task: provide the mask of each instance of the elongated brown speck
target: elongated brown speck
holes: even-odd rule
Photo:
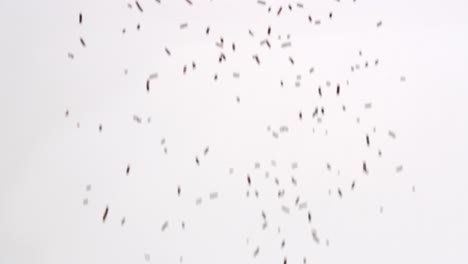
[[[80,36],[80,41],[83,47],[86,47],[86,44],[83,38],[81,37]]]
[[[108,215],[108,214],[109,209],[107,205],[102,218],[103,222],[105,222]]]
[[[138,1],[135,1],[135,3],[140,12],[143,12],[143,10]]]

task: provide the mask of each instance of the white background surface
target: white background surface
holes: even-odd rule
[[[127,8],[126,1],[10,1],[0,0],[0,263],[145,263],[144,254],[151,254],[150,263],[178,263],[181,255],[184,263],[281,263],[286,255],[289,263],[301,263],[304,256],[312,263],[468,263],[468,197],[467,190],[468,132],[467,119],[468,20],[465,1],[344,1],[304,1],[305,9],[284,10],[280,17],[269,13],[254,1],[195,1],[192,7],[184,1],[140,1],[145,12]],[[297,194],[308,203],[313,219],[308,225],[305,212],[294,209],[286,216],[280,209],[283,204],[292,205]],[[226,51],[227,63],[217,64],[220,49],[214,45],[221,35],[227,43],[236,42],[237,53]],[[325,89],[324,99],[318,99],[316,87],[328,81],[342,83],[342,95],[336,98],[333,88]],[[379,58],[379,66],[350,73],[349,65]],[[316,105],[326,105],[327,113],[321,126],[312,121],[311,114]],[[270,50],[257,44],[265,37],[268,25],[272,26],[274,47]],[[254,189],[260,191],[260,198],[246,197],[246,173],[252,176]],[[288,50],[280,49],[276,36],[290,33],[293,46]],[[289,125],[289,132],[275,140],[267,130],[267,125],[277,130],[280,125]],[[277,199],[273,177],[279,178],[287,193],[283,201]],[[156,71],[159,75],[148,94],[145,89],[146,77]],[[152,118],[151,123],[136,124],[132,119],[133,114]],[[182,76],[182,66],[197,61],[197,69]],[[268,212],[269,228],[262,232],[261,210]],[[322,240],[319,246],[311,238],[311,228],[316,228]],[[308,14],[323,21],[320,26],[310,25],[307,20]],[[367,160],[370,172],[367,176],[361,173],[362,160]],[[302,75],[301,88],[293,87],[297,73]],[[110,209],[106,223],[102,223],[102,214],[107,204]],[[371,148],[365,147],[364,134],[371,133]],[[259,53],[263,65],[257,67],[252,56]],[[388,129],[396,131],[397,137],[394,141],[386,135]],[[168,154],[164,155],[160,140],[166,138]],[[286,1],[270,1],[274,11]],[[335,193],[338,186],[345,190],[342,200]],[[291,174],[299,181],[296,188],[289,183]],[[209,201],[208,194],[217,191],[219,199]],[[348,191],[353,178],[356,182],[355,192]],[[297,111],[304,111],[304,120],[299,123]],[[161,233],[161,225],[169,220],[169,228]],[[298,170],[291,171],[291,162],[299,162]],[[398,164],[405,166],[402,173],[394,173]],[[131,174],[125,177],[126,164],[131,164]],[[297,64],[290,66],[287,56],[293,56]],[[82,11],[84,23],[78,26],[78,15]],[[173,54],[169,58],[163,50],[167,45]],[[88,47],[82,48],[78,39],[82,36]],[[211,146],[206,158],[201,154],[206,146]],[[280,251],[280,242],[284,237],[287,247]],[[258,245],[261,251],[256,259],[252,255]],[[189,23],[188,29],[180,30],[179,23]],[[203,196],[203,203],[197,207],[194,200]],[[175,195],[178,184],[182,189],[182,197]],[[365,102],[372,102],[372,109],[364,110]],[[193,158],[200,156],[201,166],[196,166]],[[241,72],[238,80],[231,77],[234,71]],[[210,37],[204,34],[207,25],[211,26]],[[261,170],[254,170],[255,161],[261,163]],[[271,168],[270,160],[277,160],[277,168]],[[325,170],[327,161],[332,165],[332,172]],[[75,55],[74,61],[67,58],[68,51]],[[376,154],[379,148],[384,152],[380,160]],[[316,70],[311,76],[307,72],[312,65]],[[334,15],[331,21],[326,17],[331,9]],[[181,230],[180,221],[185,221],[187,229]],[[256,34],[255,38],[248,36],[248,28]],[[214,72],[219,74],[219,81],[213,82]],[[120,226],[121,217],[126,217],[126,225]],[[380,29],[375,26],[380,19],[384,23]],[[285,80],[285,87],[279,87],[279,79]],[[341,103],[347,106],[347,113],[341,111]],[[86,184],[92,184],[92,191],[86,192]],[[270,171],[270,179],[263,177],[266,170]],[[136,23],[142,23],[140,32],[136,31]],[[100,122],[103,126],[103,133],[97,132]],[[71,112],[67,119],[64,115],[66,108]],[[400,76],[406,76],[407,82],[400,82]],[[83,207],[85,197],[90,203]]]

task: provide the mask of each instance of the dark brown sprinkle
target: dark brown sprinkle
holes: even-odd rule
[[[171,57],[171,52],[170,51],[166,46],[165,51],[169,57],[170,55]]]
[[[253,57],[257,63],[259,65],[260,65],[260,61],[258,55],[253,55]]]
[[[192,69],[196,69],[196,63],[194,62],[192,62]]]
[[[83,38],[81,37],[80,36],[80,41],[83,47],[86,47],[86,44]]]
[[[218,75],[216,73],[214,76],[214,80],[217,81],[218,77]]]
[[[363,161],[363,166],[362,164],[363,170],[363,172],[367,174],[368,172],[367,165],[365,161]]]
[[[107,205],[102,218],[103,222],[105,222],[108,214],[109,209]]]
[[[337,95],[341,94],[340,93],[340,86],[338,83],[336,90]]]
[[[138,1],[135,1],[135,3],[140,12],[143,12],[143,10]]]
[[[218,198],[218,192],[213,192],[209,194],[209,197],[212,201],[213,200]],[[258,195],[258,193],[256,192],[257,197]]]
[[[293,185],[297,185],[297,182],[295,178],[293,177],[292,176],[291,181]]]
[[[322,93],[321,88],[319,85],[318,90],[319,96],[322,97]]]
[[[66,110],[65,113],[65,117],[68,117],[69,115],[69,110]]]
[[[396,168],[396,172],[399,173],[403,171],[403,165],[398,165]]]
[[[283,264],[287,264],[287,258],[285,256],[283,263]]]
[[[331,20],[333,15],[331,11],[329,14],[329,17]]]
[[[126,175],[129,175],[130,171],[130,166],[128,163],[126,170]]]
[[[339,196],[341,199],[342,197],[342,192],[340,188],[339,187],[337,191]]]
[[[271,33],[271,27],[269,26],[267,30],[267,34],[270,35]]]
[[[186,1],[189,5],[193,5],[192,1],[190,0],[186,0]]]
[[[142,121],[140,117],[136,115],[134,115],[133,118],[134,121],[140,124],[141,124]]]
[[[99,129],[98,127],[100,133],[101,131],[102,133],[103,126],[102,128],[102,124],[99,124]]]
[[[247,180],[249,187],[251,184],[251,180],[250,175],[247,175]]]
[[[314,240],[318,245],[319,243],[320,242],[318,237],[317,232],[314,228],[312,231],[312,235]]]
[[[183,23],[182,24],[181,23],[179,27],[181,28],[179,29],[184,29],[188,27],[188,23]]]
[[[310,224],[311,220],[311,214],[312,213],[308,212],[308,221]]]
[[[279,16],[282,10],[282,7],[280,7],[277,12],[278,17]]]
[[[198,157],[196,155],[195,160],[197,165],[201,165],[200,164]]]
[[[165,221],[162,226],[161,229],[162,232],[164,232],[166,228],[167,228],[169,223],[167,222],[169,221]]]
[[[124,216],[121,220],[121,224],[123,227],[124,223],[125,225],[126,219]]]
[[[294,61],[292,57],[289,57],[289,60],[292,65],[294,65]]]
[[[381,27],[382,25],[382,21],[378,21],[380,22],[377,22],[377,27]]]
[[[310,23],[312,22],[312,18],[309,14],[308,19]]]
[[[266,4],[265,1],[259,0],[256,2],[261,5],[265,5]]]
[[[235,51],[236,49],[235,43],[232,43],[232,50]]]
[[[302,112],[299,112],[299,119],[302,120]]]
[[[369,135],[366,135],[366,140],[367,146],[370,146],[370,140]]]
[[[240,97],[238,95],[236,98],[237,103],[240,103]]]
[[[288,7],[290,11],[292,11],[292,7],[289,3]]]
[[[137,27],[138,32],[140,29],[140,24],[138,22]]]
[[[281,245],[282,250],[285,246],[285,241],[283,238]]]
[[[351,185],[351,190],[354,190],[355,186],[355,182],[354,179]]]
[[[260,251],[259,247],[257,247],[254,252],[253,255],[253,257],[256,257],[259,253],[259,249]]]
[[[74,59],[74,54],[69,52],[67,55],[69,59]]]
[[[79,13],[79,24],[82,24],[82,13]]]
[[[150,81],[149,78],[146,82],[146,89],[148,93],[150,90]]]
[[[181,190],[180,186],[178,186],[177,191],[177,195],[180,196],[181,192]]]
[[[210,27],[209,26],[207,27],[205,33],[206,31],[206,35],[208,35],[210,31]]]
[[[254,33],[249,29],[248,31],[249,35],[253,37],[254,35]]]

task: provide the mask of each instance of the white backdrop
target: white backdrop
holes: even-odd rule
[[[268,0],[264,6],[255,1],[193,0],[192,6],[184,0],[138,0],[143,11],[139,11],[134,1],[57,1],[0,1],[0,263],[283,263],[285,258],[292,263],[334,263],[468,263],[468,197],[467,190],[468,132],[467,116],[468,22],[466,1],[447,0],[379,1],[304,1],[302,9],[294,2]],[[315,107],[326,107],[321,124],[312,115]],[[146,92],[146,80],[152,73],[159,73]],[[308,207],[300,211],[295,204],[297,195]],[[262,231],[262,210],[267,214],[268,227]],[[280,48],[289,33],[292,47]],[[311,230],[316,230],[321,243],[315,243]],[[268,37],[272,49],[259,43]],[[288,133],[279,133],[281,125],[288,127]],[[361,171],[364,159],[370,173]],[[276,196],[279,190],[286,190],[283,199]],[[142,118],[141,125],[133,120],[134,114]],[[397,134],[395,140],[387,134],[389,129]],[[107,205],[109,210],[105,223],[102,218]],[[370,147],[366,146],[365,135],[370,134]],[[217,62],[222,51],[227,61]],[[215,46],[222,36],[224,48]],[[352,72],[349,67],[358,64],[361,68]],[[258,55],[262,64],[258,65],[252,56]],[[323,97],[318,96],[317,87],[322,87]],[[282,205],[290,208],[289,215],[282,210]],[[80,12],[83,16],[82,24],[77,23]],[[209,199],[215,191],[219,197]],[[341,91],[336,95],[337,83]]]

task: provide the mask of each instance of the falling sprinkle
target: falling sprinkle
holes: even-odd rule
[[[210,193],[209,197],[212,201],[213,200],[218,198],[218,193],[216,192],[211,192],[213,193]]]
[[[143,10],[138,1],[135,1],[135,3],[140,12],[143,12]]]
[[[80,36],[80,41],[83,47],[86,47],[86,44],[83,38],[81,37]]]
[[[400,165],[396,167],[396,172],[399,173],[403,171],[403,165]]]
[[[105,222],[108,215],[108,214],[109,209],[107,205],[102,218],[103,222]]]
[[[258,247],[257,247],[254,252],[253,254],[254,258],[255,256],[256,258],[259,253],[260,248]]]
[[[161,229],[162,232],[164,232],[166,228],[167,228],[169,223],[167,222],[169,221],[165,221],[162,226]]]

